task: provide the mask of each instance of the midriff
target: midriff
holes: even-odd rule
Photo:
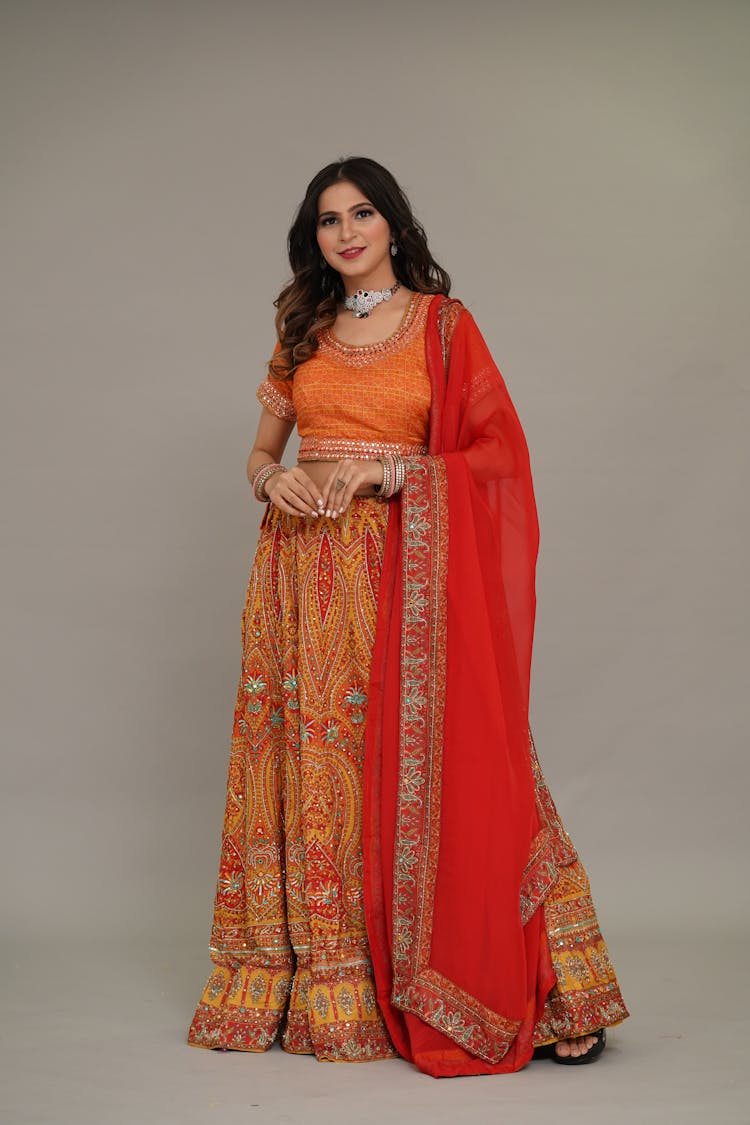
[[[338,462],[332,461],[303,461],[298,463],[299,467],[305,471],[316,487],[322,489],[331,473],[332,468]],[[357,490],[357,495],[373,495],[372,487],[365,484],[362,488]]]

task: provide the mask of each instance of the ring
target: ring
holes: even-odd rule
[[[345,487],[346,482],[340,478],[336,478],[336,492]]]

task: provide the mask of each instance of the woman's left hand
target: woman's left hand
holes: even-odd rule
[[[374,487],[380,485],[383,480],[383,466],[379,460],[365,460],[343,459],[334,465],[322,488],[323,510],[326,516],[337,517],[347,509],[353,497],[361,489],[365,490],[365,494],[372,495]]]

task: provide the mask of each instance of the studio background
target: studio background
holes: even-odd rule
[[[3,787],[0,793],[7,1017],[3,1020],[8,1122],[179,1121],[292,1120],[305,1099],[307,1121],[355,1100],[359,1121],[379,1121],[406,1105],[404,1120],[450,1121],[467,1106],[476,1121],[500,1120],[503,1104],[542,1121],[553,1103],[588,1119],[663,1121],[748,1121],[739,1029],[747,1011],[748,571],[748,128],[750,6],[744,2],[533,0],[395,3],[82,2],[0,3],[2,158]],[[610,1050],[569,1093],[564,1069],[536,1064],[516,1077],[432,1084],[403,1063],[334,1069],[275,1050],[263,1057],[195,1051],[183,1042],[205,979],[240,646],[240,619],[261,513],[244,476],[260,408],[254,394],[275,341],[273,299],[289,276],[285,237],[308,181],[323,164],[347,155],[370,155],[394,171],[504,375],[529,440],[541,528],[531,719],[538,750],[556,802],[591,877],[594,900],[633,1018],[612,1035]]]

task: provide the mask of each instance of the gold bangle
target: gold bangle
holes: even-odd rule
[[[270,499],[265,489],[266,483],[274,473],[281,471],[285,471],[285,467],[279,463],[264,463],[253,476],[253,491],[255,498],[262,502],[268,502]]]

